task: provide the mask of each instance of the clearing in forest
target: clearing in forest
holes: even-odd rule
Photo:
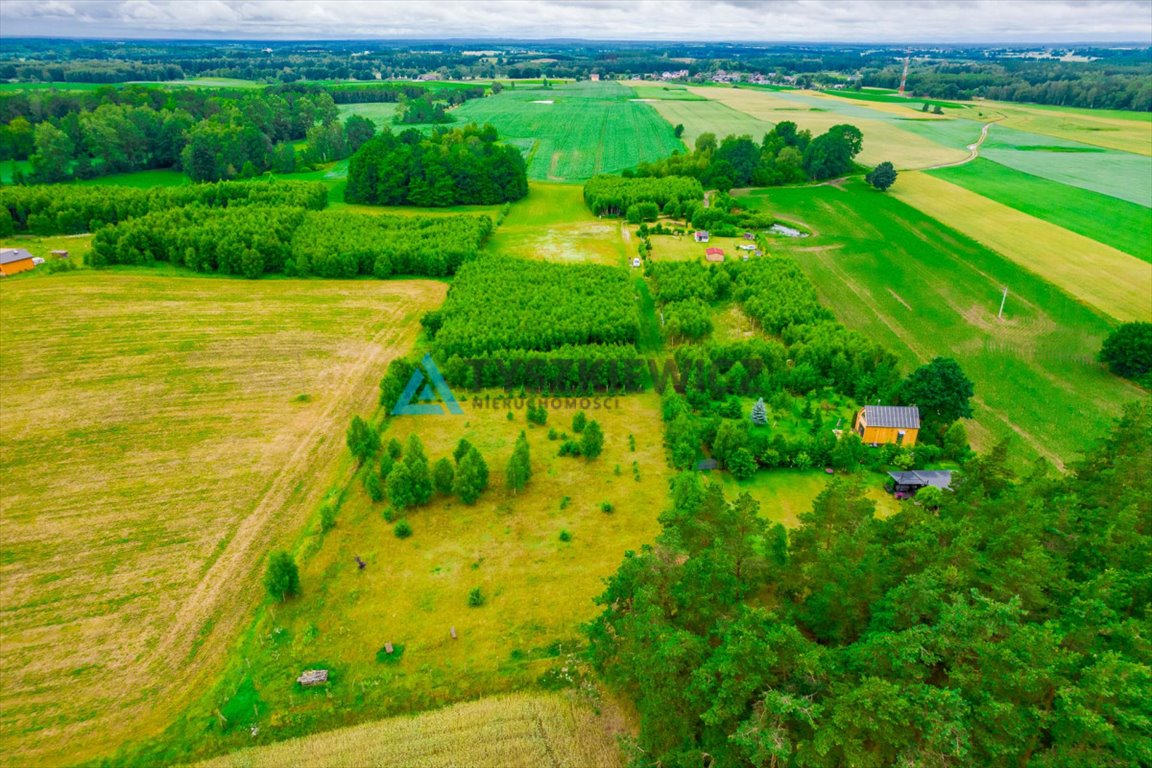
[[[295,532],[326,486],[348,466],[342,436],[351,414],[373,408],[378,377],[390,359],[407,352],[417,335],[419,315],[442,301],[446,286],[437,282],[244,280],[89,271],[6,281],[0,287],[0,313],[17,325],[0,348],[5,390],[21,404],[0,410],[0,470],[5,480],[0,506],[0,604],[4,642],[0,659],[0,745],[8,759],[25,765],[90,759],[126,740],[165,727],[194,687],[217,674],[224,651],[263,594],[258,579],[268,551],[279,537]]]

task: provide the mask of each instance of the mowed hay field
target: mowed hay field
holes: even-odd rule
[[[910,368],[939,355],[957,359],[976,386],[971,434],[979,448],[988,449],[996,439],[1012,438],[1026,452],[1061,465],[1076,458],[1085,434],[1099,434],[1126,403],[1141,396],[1139,389],[1107,372],[1094,358],[1115,323],[1070,297],[1045,278],[987,248],[959,229],[930,217],[892,195],[877,192],[854,180],[839,188],[831,186],[769,190],[744,199],[759,201],[762,209],[805,224],[816,234],[803,240],[773,239],[768,248],[792,254],[816,285],[822,300],[842,322],[891,348]],[[1011,287],[1003,319],[996,319],[1003,285]],[[918,174],[906,174],[897,181],[894,191]],[[1129,256],[1123,257],[1139,265],[1149,266]]]
[[[892,187],[890,194],[985,245],[1087,304],[1100,314],[1123,321],[1148,320],[1152,314],[1152,264],[1102,243],[1020,211],[926,173],[906,173]],[[1101,226],[1113,226],[1106,218],[1100,220]]]
[[[611,408],[588,409],[588,418],[599,421],[605,436],[604,454],[594,460],[557,456],[560,441],[548,439],[548,429],[571,433],[572,410],[550,410],[546,427],[528,426],[522,410],[477,408],[471,392],[456,390],[464,415],[393,417],[388,421],[383,441],[419,435],[431,464],[450,455],[460,439],[465,437],[486,457],[492,485],[472,507],[453,497],[435,497],[429,505],[406,511],[412,537],[401,539],[384,516],[386,502],[372,503],[358,482],[349,490],[330,532],[313,527],[297,546],[302,596],[261,611],[237,648],[220,686],[200,699],[178,727],[175,751],[155,755],[156,761],[186,759],[251,745],[248,726],[258,724],[263,739],[273,740],[530,688],[549,673],[558,681],[575,669],[583,639],[579,626],[599,613],[593,599],[604,591],[604,580],[617,570],[626,550],[635,550],[655,539],[671,473],[665,463],[658,395],[649,393],[610,398]],[[506,489],[505,468],[520,430],[526,431],[534,474],[524,490],[514,495]],[[294,681],[303,669],[328,668],[333,679],[327,690],[301,689]],[[225,733],[216,724],[216,710],[239,712]],[[469,592],[482,589],[484,605],[470,607]],[[259,715],[230,701],[258,701]],[[380,649],[392,642],[395,656],[389,659]],[[361,571],[356,556],[368,565]]]
[[[493,234],[488,245],[488,251],[530,259],[536,259],[562,263],[595,263],[613,266],[624,264],[626,259],[636,254],[629,235],[619,219],[595,217],[585,204],[581,185],[530,182],[529,194],[512,205],[506,217]]]
[[[342,437],[351,414],[373,408],[379,371],[413,344],[420,314],[443,301],[445,285],[430,281],[391,282],[257,281],[89,271],[6,281],[0,286],[0,309],[6,330],[0,350],[5,406],[0,411],[0,465],[5,489],[0,500],[0,676],[0,746],[9,765],[79,762],[165,726],[194,687],[210,679],[262,591],[258,579],[268,550],[278,537],[294,531],[316,504],[322,487],[349,469]]]
[[[534,768],[549,766],[556,768],[614,768],[624,765],[615,738],[625,732],[618,720],[569,695],[521,694],[483,699],[408,718],[396,718],[247,749],[198,764],[194,768],[282,768],[290,765],[299,768],[357,768],[368,765],[378,768]]]
[[[528,176],[531,180],[581,182],[599,173],[615,173],[643,162],[662,159],[684,146],[673,134],[673,127],[664,120],[651,104],[635,101],[632,90],[614,82],[582,82],[545,89],[506,89],[496,96],[471,100],[451,112],[458,123],[489,123],[496,127],[502,139],[514,142],[531,142]]]
[[[858,159],[862,164],[875,164],[882,161],[892,161],[898,169],[920,168],[962,160],[969,155],[965,145],[979,137],[979,125],[971,121],[942,120],[937,130],[933,121],[914,121],[918,131],[905,130],[898,116],[888,111],[874,110],[861,103],[829,97],[812,96],[790,92],[777,92],[746,88],[694,87],[693,92],[768,123],[791,121],[815,134],[823,133],[834,125],[848,123],[857,126],[864,135],[863,149]],[[691,128],[694,133],[709,129],[704,125]],[[930,130],[935,131],[936,139],[921,134]],[[907,118],[919,117],[918,113],[908,109]],[[966,140],[959,139],[959,134],[972,137]]]

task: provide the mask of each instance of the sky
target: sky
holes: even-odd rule
[[[0,0],[0,37],[42,36],[55,37],[226,39],[550,39],[784,42],[1141,42],[1152,45],[1152,0],[761,0],[96,0]]]

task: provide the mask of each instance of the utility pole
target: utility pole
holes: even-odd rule
[[[1003,289],[1002,299],[998,314],[998,319],[1002,319],[1004,308],[1006,301],[1008,293],[1008,288],[1006,285]]]

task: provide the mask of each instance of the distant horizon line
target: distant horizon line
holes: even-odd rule
[[[853,40],[819,39],[804,40],[662,39],[630,39],[571,37],[532,38],[528,37],[365,37],[339,38],[280,37],[272,38],[250,37],[195,37],[153,36],[141,37],[118,35],[6,35],[0,31],[0,40],[9,41],[114,42],[176,42],[194,44],[229,43],[287,44],[312,43],[320,44],[345,43],[449,43],[453,44],[476,43],[532,44],[557,43],[635,44],[650,45],[728,45],[744,47],[778,46],[833,45],[856,47],[882,46],[891,47],[1063,47],[1067,46],[1152,49],[1152,43],[1146,40],[1064,39],[1026,40],[937,40]]]

